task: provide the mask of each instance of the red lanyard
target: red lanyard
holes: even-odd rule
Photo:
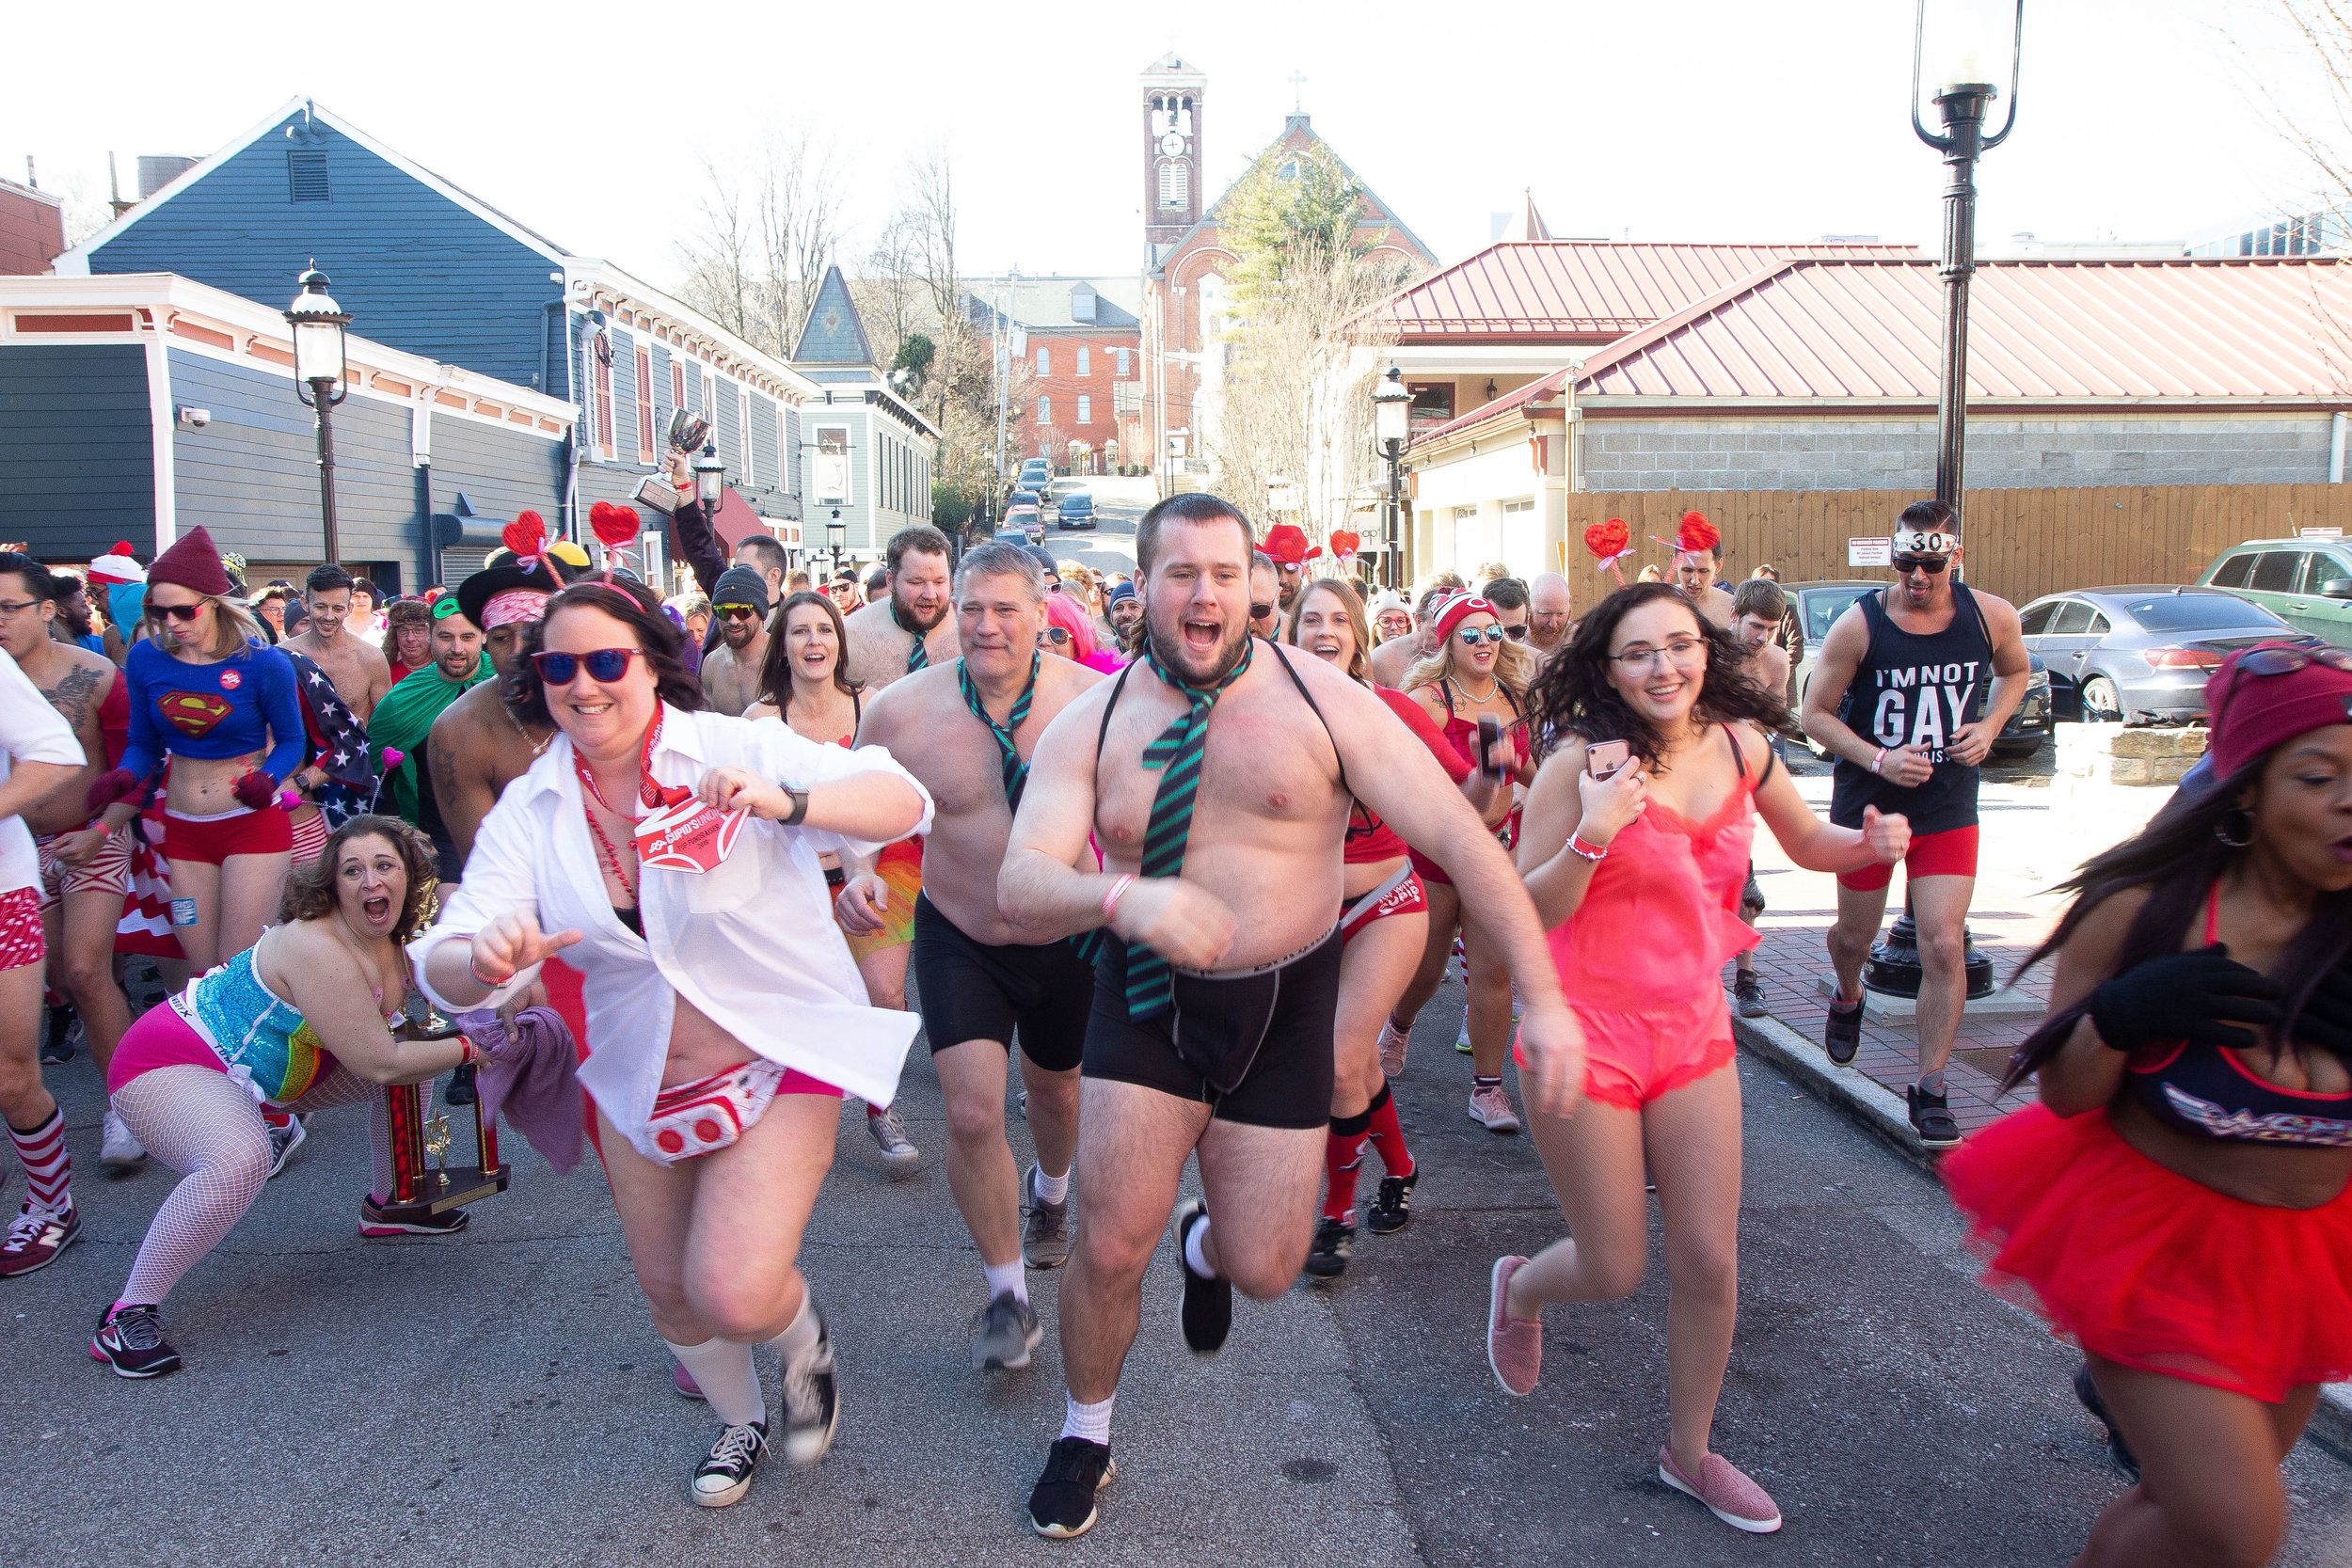
[[[660,786],[652,780],[650,759],[663,724],[663,712],[657,706],[656,717],[645,734],[641,753],[639,797],[644,808],[651,810],[686,800],[692,792],[684,786]],[[575,750],[574,756],[575,768],[585,793],[608,813],[625,820],[634,820],[614,810],[604,799],[589,768]]]

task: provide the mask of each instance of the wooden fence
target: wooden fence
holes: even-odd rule
[[[2333,526],[2352,531],[2352,484],[2306,484],[1991,488],[1967,492],[1963,532],[1966,581],[2016,604],[2065,589],[2130,584],[2192,582],[2217,553],[2246,539],[2293,537],[2300,527]],[[1671,570],[1671,552],[1648,541],[1672,538],[1685,510],[1703,511],[1724,534],[1724,577],[1743,579],[1757,563],[1772,563],[1785,582],[1841,578],[1890,580],[1891,571],[1848,565],[1848,539],[1889,534],[1901,509],[1929,491],[1570,492],[1567,499],[1566,565],[1581,599],[1595,566],[1581,545],[1586,525],[1621,516],[1629,526],[1639,552],[1625,566],[1655,563]]]

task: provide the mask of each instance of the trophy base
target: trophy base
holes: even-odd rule
[[[418,1196],[408,1201],[389,1200],[376,1207],[387,1221],[412,1221],[432,1218],[507,1189],[512,1168],[502,1166],[486,1173],[477,1167],[452,1167],[423,1172],[418,1180]]]

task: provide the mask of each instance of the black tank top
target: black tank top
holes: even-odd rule
[[[1860,828],[1867,806],[1907,816],[1914,835],[1970,828],[1978,823],[1979,768],[1947,759],[1943,750],[1957,730],[1982,715],[1993,677],[1991,640],[1982,612],[1965,583],[1954,581],[1954,615],[1945,630],[1925,636],[1907,632],[1886,614],[1882,592],[1857,600],[1868,628],[1868,643],[1839,708],[1839,719],[1872,746],[1918,745],[1935,766],[1929,780],[1907,788],[1841,757],[1835,768],[1831,819],[1836,826]]]

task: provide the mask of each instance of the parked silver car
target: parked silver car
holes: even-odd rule
[[[2312,641],[2276,614],[2230,592],[2192,586],[2145,585],[2088,589],[2042,596],[2021,609],[2021,625],[2026,644],[2050,669],[2053,697],[2061,715],[2090,721],[2188,722],[2205,716],[2205,681],[2232,650],[2267,640]]]
[[[1804,693],[1817,665],[1822,644],[1835,622],[1863,595],[1886,588],[1884,581],[1848,580],[1783,584],[1790,605],[1783,635],[1791,656],[1791,715],[1802,709]],[[2031,657],[2026,694],[1990,752],[1994,758],[2012,759],[2032,755],[2052,734],[2051,677],[2039,657]],[[1826,750],[1806,736],[1804,742],[1819,756],[1827,756]],[[1979,703],[1990,699],[1989,681]]]

